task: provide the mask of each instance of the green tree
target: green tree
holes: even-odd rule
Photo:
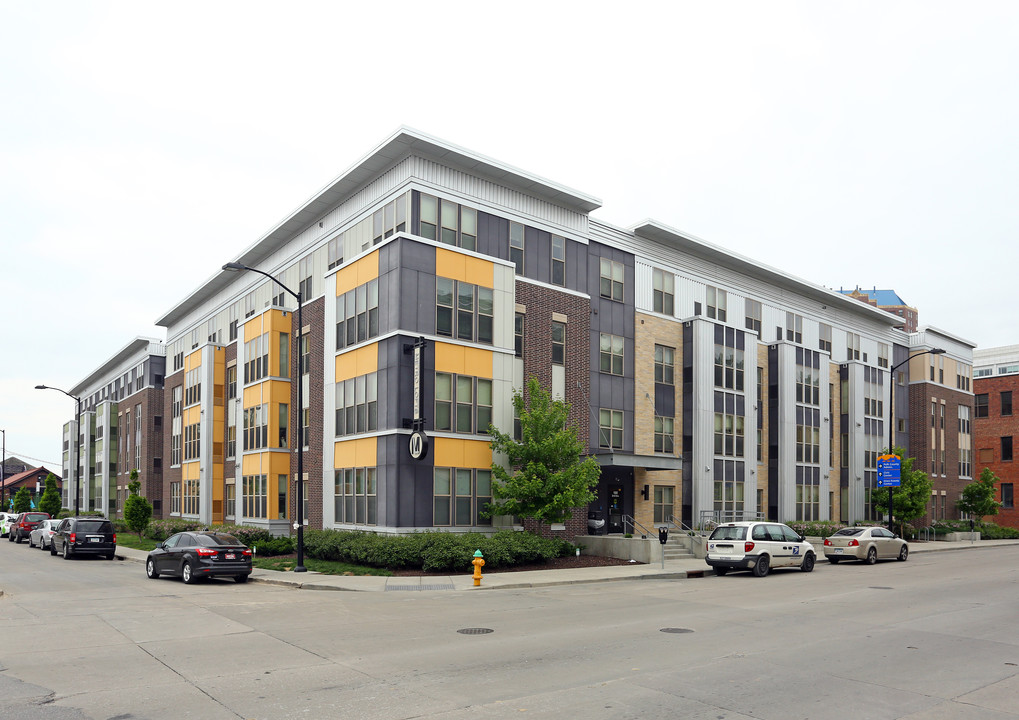
[[[14,499],[13,512],[18,513],[28,512],[31,508],[31,497],[27,487],[23,486],[15,493]]]
[[[152,506],[147,499],[139,494],[140,486],[137,469],[132,469],[130,473],[131,481],[128,486],[130,495],[125,502],[124,513],[124,519],[129,528],[141,538],[151,519],[153,510]]]
[[[58,515],[62,507],[61,498],[56,486],[56,477],[51,473],[47,475],[45,482],[45,490],[38,504],[39,510],[47,513],[54,518]]]
[[[985,467],[978,479],[964,487],[961,498],[957,503],[957,508],[962,512],[967,513],[982,521],[983,516],[996,516],[1002,504],[996,500],[996,485],[1000,479],[990,469]]]
[[[567,425],[570,407],[566,402],[552,399],[534,376],[528,381],[526,400],[522,393],[514,392],[513,403],[520,421],[521,442],[489,425],[493,452],[504,454],[510,471],[494,461],[492,465],[494,503],[489,506],[486,515],[503,514],[535,519],[548,523],[559,523],[571,517],[573,508],[586,506],[596,497],[591,488],[596,487],[601,469],[592,457],[580,459],[585,448],[579,439],[576,427]]]
[[[898,523],[900,536],[904,524],[923,516],[926,512],[930,499],[932,484],[926,472],[912,469],[915,458],[905,458],[905,449],[896,447],[893,454],[899,456],[901,463],[901,486],[896,488],[893,497],[894,510],[893,519]],[[887,513],[889,492],[886,487],[872,491],[872,501],[877,509]]]

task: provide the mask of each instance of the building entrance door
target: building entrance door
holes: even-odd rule
[[[623,524],[624,507],[623,485],[613,483],[608,485],[608,502],[607,533],[624,533]]]

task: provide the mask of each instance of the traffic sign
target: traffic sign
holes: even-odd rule
[[[900,487],[901,483],[901,459],[896,455],[880,455],[877,461],[878,478],[877,483],[877,487]]]

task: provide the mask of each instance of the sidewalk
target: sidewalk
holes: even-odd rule
[[[249,581],[309,590],[358,591],[447,591],[531,588],[578,583],[589,583],[628,580],[672,580],[707,577],[715,574],[703,559],[666,560],[664,570],[661,563],[551,570],[512,572],[494,572],[484,574],[480,587],[474,587],[470,569],[461,574],[446,576],[402,576],[396,577],[327,575],[314,572],[298,573],[258,569],[253,571]],[[911,555],[928,552],[953,551],[1009,546],[1019,546],[1019,540],[989,540],[974,542],[914,542],[909,545]],[[118,546],[117,554],[119,558],[144,565],[147,552]],[[826,563],[819,542],[811,541],[818,553],[818,563]]]

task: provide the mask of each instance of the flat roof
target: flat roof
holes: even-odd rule
[[[139,336],[129,342],[77,384],[68,391],[73,395],[80,396],[89,388],[112,370],[127,360],[152,344],[159,344],[163,349],[163,354],[158,356],[165,356],[165,345],[162,340]]]

